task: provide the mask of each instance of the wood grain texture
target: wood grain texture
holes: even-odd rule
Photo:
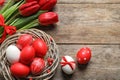
[[[56,73],[52,79],[49,80],[120,80],[120,75],[119,77],[120,71],[120,0],[58,0],[58,4],[56,5],[55,10],[59,15],[59,22],[54,28],[54,25],[53,25],[49,27],[38,27],[41,29],[52,36],[57,43],[59,44],[60,58],[60,60],[62,56],[68,55],[74,58],[75,60],[75,56],[78,50],[83,47],[90,47],[92,51],[92,57],[88,65],[78,65],[77,63],[77,67],[76,70],[74,74],[69,76],[64,74],[61,69],[61,68],[60,64],[58,68],[56,71]],[[1,78],[1,76],[0,75],[0,80],[5,80]],[[79,45],[81,44],[88,44],[86,45]],[[109,45],[104,45],[107,44]]]
[[[120,10],[120,4],[85,4],[58,4],[55,11],[59,14],[59,20],[60,20],[57,26],[53,28],[54,27],[45,27],[41,29],[45,31],[49,34],[55,39],[57,43],[83,43],[104,44],[120,44]]]
[[[60,58],[63,56],[68,55],[74,58],[75,60],[75,56],[78,50],[83,47],[90,47],[92,51],[92,56],[91,60],[88,65],[78,65],[77,63],[77,68],[75,72],[71,77],[71,75],[69,76],[65,75],[62,71],[60,65],[59,66],[55,75],[52,80],[119,80],[120,78],[119,73],[120,75],[120,53],[119,55],[120,49],[120,45],[59,45],[60,55],[61,55]]]
[[[120,3],[120,0],[58,0],[58,3],[63,4],[70,3],[74,4],[72,3],[76,4],[81,3],[81,4],[85,4],[92,3],[92,4],[97,3],[108,3],[112,4],[115,3],[113,4],[118,3],[116,4]]]

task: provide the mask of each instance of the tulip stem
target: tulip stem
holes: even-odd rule
[[[36,19],[33,21],[21,28],[19,30],[29,29],[39,25],[39,23],[38,19]]]
[[[13,23],[14,19],[19,15],[20,15],[18,11],[16,14],[9,19],[6,23],[8,25],[12,23]]]
[[[8,0],[4,7],[0,10],[0,14],[2,14],[4,12],[15,3],[13,0]]]
[[[17,21],[16,18],[10,25],[18,27],[16,28],[18,29],[26,25],[27,24],[28,24],[32,21],[33,21],[38,18],[39,15],[47,11],[39,11],[39,12],[31,16],[27,17],[22,17],[22,16],[18,18],[17,17]]]
[[[22,0],[21,1],[15,4],[9,8],[4,12],[2,14],[4,17],[6,22],[9,18],[10,18],[13,13],[14,15],[14,12],[16,12],[21,4],[23,4],[25,2]]]

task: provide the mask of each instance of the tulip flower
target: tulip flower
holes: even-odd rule
[[[50,10],[56,5],[57,1],[58,0],[41,0],[39,1],[40,9],[43,10]]]
[[[5,0],[0,0],[0,6],[2,6],[4,4]]]
[[[19,11],[22,16],[29,16],[39,11],[39,7],[40,7],[38,3],[36,2],[38,1],[34,1],[32,2],[26,3],[22,5],[19,7]]]
[[[53,24],[57,22],[58,22],[58,15],[54,12],[46,12],[48,13],[44,13],[40,15],[38,19],[39,19],[40,24],[45,25]]]

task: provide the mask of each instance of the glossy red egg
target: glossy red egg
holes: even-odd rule
[[[31,73],[34,75],[38,75],[44,70],[45,66],[45,61],[41,58],[34,58],[34,59],[30,66]]]
[[[13,76],[18,77],[24,77],[28,76],[28,75],[30,71],[29,67],[21,63],[16,63],[12,65],[11,64],[10,70]]]
[[[32,36],[29,34],[24,34],[22,35],[18,38],[17,45],[20,49],[22,49],[26,46],[31,45],[33,40]]]
[[[33,46],[36,52],[36,56],[44,58],[43,57],[46,55],[47,51],[47,47],[46,43],[42,40],[41,39],[37,39],[33,41]]]
[[[35,56],[35,51],[33,47],[31,46],[27,46],[23,48],[20,55],[20,61],[21,63],[29,65],[32,61]]]
[[[90,61],[91,57],[91,52],[90,48],[86,47],[85,48],[81,48],[78,52],[76,56],[77,58],[78,63],[81,64],[86,64]]]

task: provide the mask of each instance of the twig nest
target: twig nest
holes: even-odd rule
[[[59,63],[59,55],[57,46],[55,42],[51,36],[40,30],[36,29],[29,29],[27,30],[22,30],[17,32],[13,35],[10,36],[1,44],[0,49],[0,68],[2,68],[1,75],[7,80],[21,80],[21,78],[25,80],[29,79],[40,80],[47,80],[51,78],[55,73],[57,67]],[[37,39],[41,39],[39,40],[40,41],[34,42]],[[41,51],[41,52],[37,49],[39,48]],[[38,56],[38,52],[39,54],[41,56]],[[28,34],[29,35],[24,35],[24,34]],[[33,42],[34,43],[34,47],[33,44]],[[37,44],[38,42],[39,44],[39,45]],[[21,36],[22,34],[22,38]]]

